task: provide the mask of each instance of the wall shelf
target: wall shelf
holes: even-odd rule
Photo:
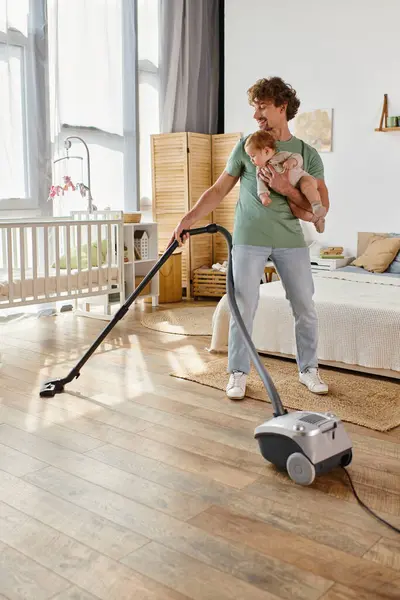
[[[383,132],[400,131],[400,126],[388,127],[387,128],[388,108],[388,94],[384,94],[384,98],[381,116],[379,127],[374,130],[377,132]]]
[[[375,131],[378,132],[387,132],[396,131],[400,131],[400,127],[396,126],[397,127],[388,127],[376,128]]]

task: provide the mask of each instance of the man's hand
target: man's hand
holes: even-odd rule
[[[268,165],[267,167],[260,172],[259,176],[270,188],[283,196],[288,196],[292,187],[289,181],[289,173],[290,172],[286,171],[282,174],[277,173],[272,166]]]
[[[176,227],[167,245],[168,249],[172,243],[176,240],[179,244],[179,246],[182,246],[190,236],[187,234],[181,237],[182,231],[190,229],[194,222],[191,217],[187,213],[182,219]]]

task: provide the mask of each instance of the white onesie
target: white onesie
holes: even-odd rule
[[[303,170],[303,159],[301,155],[297,153],[292,153],[283,151],[277,153],[266,163],[265,167],[257,167],[257,191],[258,195],[270,191],[267,185],[259,176],[260,171],[262,171],[270,165],[275,169],[277,173],[283,173],[285,169],[282,164],[289,158],[293,158],[297,160],[297,166],[289,170],[288,169],[289,176],[289,180],[292,186],[296,187],[300,179],[305,176],[311,176],[307,172]]]

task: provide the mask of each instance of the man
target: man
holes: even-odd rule
[[[313,301],[314,289],[308,248],[305,242],[299,218],[309,221],[313,218],[310,205],[301,192],[289,183],[288,173],[279,174],[273,168],[265,179],[270,189],[271,204],[267,207],[262,204],[257,194],[256,169],[244,149],[245,138],[239,141],[230,156],[224,171],[214,185],[203,194],[195,205],[184,217],[175,229],[171,240],[181,241],[181,234],[184,229],[189,229],[199,220],[212,212],[232,189],[240,178],[240,195],[235,214],[232,259],[236,299],[245,324],[251,336],[259,295],[259,286],[266,262],[270,259],[274,262],[294,314],[299,380],[312,392],[319,394],[327,394],[328,388],[319,375],[317,358],[318,332],[317,316]],[[321,201],[328,212],[329,206],[328,192],[323,180],[324,172],[323,164],[316,150],[290,134],[288,123],[297,113],[300,103],[294,90],[279,77],[258,80],[248,91],[249,103],[254,109],[254,117],[260,129],[268,131],[275,137],[278,150],[302,154],[304,169],[317,180]],[[228,371],[230,375],[226,391],[228,397],[235,400],[243,399],[246,391],[246,382],[250,367],[249,355],[235,322],[231,317],[230,324],[228,354]]]

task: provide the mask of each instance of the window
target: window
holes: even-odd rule
[[[26,116],[27,110],[23,79],[24,69],[24,47],[13,44],[0,43],[0,88],[2,92],[0,96],[0,126],[2,142],[0,146],[0,200],[11,198],[27,198],[29,194],[26,128],[27,130]]]
[[[64,141],[67,136],[81,137],[89,147],[91,175],[90,181],[93,201],[97,208],[125,209],[124,194],[126,171],[124,165],[125,139],[123,75],[124,62],[123,25],[125,0],[47,0],[49,24],[50,104],[54,160],[65,157]],[[57,186],[62,184],[64,175],[70,176],[73,182],[89,185],[85,146],[78,139],[71,139],[72,147],[68,154],[84,160],[62,160],[53,165],[52,183]],[[54,198],[55,215],[65,214],[68,209],[87,210],[87,202],[77,192],[68,192],[68,198]]]
[[[28,33],[27,29],[29,0],[21,0],[17,2],[7,2],[7,0],[0,0],[0,129],[1,133],[0,142],[0,208],[21,207],[26,205],[31,193],[28,139],[29,97],[31,91],[26,76],[29,58]]]

